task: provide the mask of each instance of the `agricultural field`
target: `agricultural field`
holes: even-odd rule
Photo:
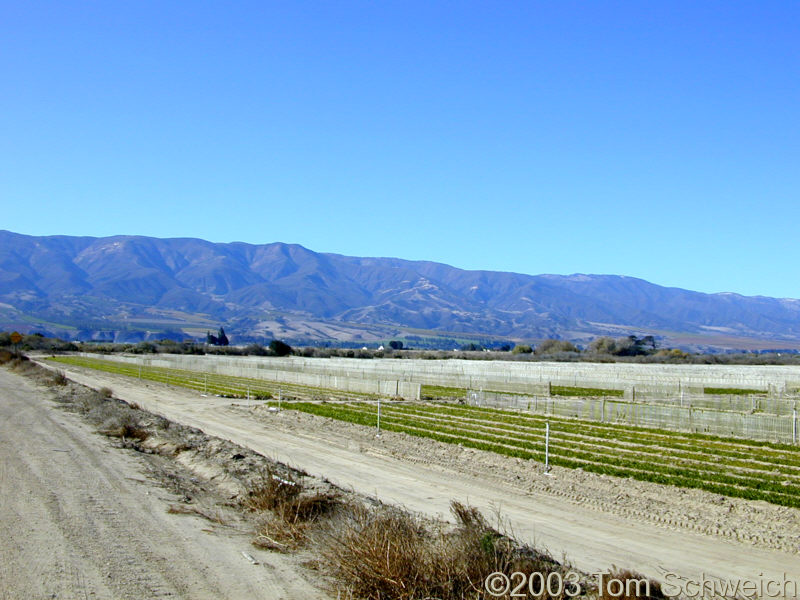
[[[800,448],[795,446],[586,421],[569,418],[540,416],[522,412],[438,403],[382,402],[381,407],[381,428],[388,430],[544,463],[545,457],[545,423],[550,423],[549,462],[553,465],[595,473],[702,490],[722,495],[800,508]],[[80,357],[60,357],[51,360],[182,386],[217,394],[243,397],[248,389],[252,398],[258,393],[265,397],[278,389],[279,383],[172,369],[155,368]],[[367,426],[377,427],[378,407],[375,401],[342,401],[334,402],[291,401],[282,403],[284,408]],[[297,397],[330,397],[317,388],[293,389]],[[279,384],[283,391],[302,387]]]
[[[181,369],[147,366],[141,367],[131,363],[75,356],[59,356],[47,358],[51,362],[90,368],[131,377],[194,389],[205,393],[234,398],[266,399],[277,397],[280,392],[287,398],[295,396],[307,398],[322,397],[348,399],[354,395],[343,391],[251,378],[239,377]],[[359,399],[376,397],[369,394],[358,394]]]
[[[766,501],[779,505],[800,507],[800,449],[786,445],[606,424],[563,418],[545,417],[515,412],[466,406],[401,403],[382,403],[380,428],[539,462],[545,462],[545,423],[550,422],[549,462],[554,465],[596,473],[691,488],[697,488],[727,496]],[[377,407],[375,403],[332,403],[290,402],[283,407],[368,426],[377,426]]]
[[[616,389],[588,388],[581,387],[550,385],[548,391],[550,396],[579,397],[624,397],[624,391]],[[469,390],[463,388],[439,386],[427,385],[423,385],[421,389],[421,396],[424,398],[464,398]],[[485,390],[486,392],[503,394],[509,396],[524,396],[528,398],[529,394],[516,393],[507,391],[501,392],[493,390]]]

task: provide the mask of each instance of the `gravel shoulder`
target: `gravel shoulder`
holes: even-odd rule
[[[213,599],[321,599],[327,597],[301,576],[296,557],[258,551],[250,545],[252,531],[236,526],[224,527],[194,516],[167,514],[169,504],[183,500],[153,479],[149,456],[115,448],[107,438],[99,435],[77,415],[60,410],[52,401],[53,391],[0,368],[0,565],[0,598],[126,599],[157,598]],[[257,558],[254,566],[241,552]]]
[[[118,397],[140,404],[143,408],[243,446],[332,482],[430,516],[447,518],[450,499],[466,501],[488,514],[498,508],[517,538],[548,549],[555,557],[564,556],[583,571],[594,572],[614,565],[633,569],[658,578],[668,571],[686,577],[713,576],[732,581],[758,577],[800,580],[800,562],[797,555],[798,511],[755,502],[732,500],[710,494],[560,470],[546,477],[536,465],[416,438],[394,439],[396,434],[385,432],[379,441],[363,428],[291,412],[259,415],[232,405],[229,400],[204,396],[192,391],[69,366],[65,371],[71,379],[94,387],[109,386]]]

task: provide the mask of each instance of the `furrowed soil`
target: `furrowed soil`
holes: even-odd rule
[[[714,576],[724,581],[763,578],[800,580],[800,510],[725,497],[697,490],[684,489],[557,468],[547,475],[540,464],[386,431],[376,440],[374,429],[291,411],[275,413],[188,390],[71,366],[63,370],[72,379],[94,387],[109,386],[117,396],[170,419],[232,442],[330,481],[341,488],[352,489],[433,517],[447,517],[451,499],[467,502],[488,514],[497,508],[517,538],[549,551],[557,558],[564,556],[577,568],[590,573],[616,566],[633,569],[658,579],[671,572],[684,577]]]
[[[742,543],[746,545],[800,554],[800,510],[792,508],[716,495],[701,490],[680,488],[585,472],[579,469],[552,467],[550,475],[545,477],[542,464],[484,451],[383,430],[378,438],[373,428],[294,411],[286,411],[276,414],[264,408],[239,407],[270,428],[279,428],[283,431],[308,435],[347,447],[357,447],[362,453],[395,458],[403,461],[465,475],[523,494],[546,494],[582,507],[618,515],[632,520],[656,524],[672,530],[687,530]]]

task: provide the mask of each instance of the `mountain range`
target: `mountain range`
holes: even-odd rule
[[[637,278],[615,275],[531,275],[503,272],[463,270],[435,262],[382,258],[362,258],[315,252],[296,244],[215,243],[191,238],[30,236],[0,230],[0,329],[31,330],[73,339],[99,338],[131,341],[160,336],[201,336],[223,324],[233,343],[277,337],[304,343],[328,340],[367,342],[405,336],[413,338],[534,340],[555,337],[583,342],[600,335],[652,334],[666,343],[721,348],[800,348],[800,300],[744,296],[731,293],[709,294],[656,285]]]

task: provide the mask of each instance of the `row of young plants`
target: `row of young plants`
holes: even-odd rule
[[[481,418],[489,418],[513,424],[527,422],[540,427],[546,420],[559,423],[568,430],[578,432],[591,431],[593,436],[606,438],[610,440],[631,441],[635,443],[651,443],[655,445],[663,445],[676,446],[682,443],[688,448],[703,448],[715,454],[723,454],[727,452],[744,452],[739,456],[751,456],[763,451],[770,457],[779,456],[787,460],[797,459],[799,447],[788,444],[765,441],[734,438],[726,438],[710,434],[682,432],[631,425],[623,425],[575,419],[570,417],[559,417],[528,414],[518,411],[469,406],[438,405],[435,410],[454,415],[475,415]]]
[[[619,443],[615,440],[603,439],[601,452],[633,457],[656,457],[660,460],[678,461],[701,470],[724,471],[732,470],[772,477],[776,471],[792,478],[797,478],[800,484],[800,453],[794,457],[794,465],[772,460],[756,460],[746,457],[721,457],[703,450],[693,449],[684,449],[684,445],[673,447],[664,444],[654,445],[629,442]],[[462,428],[504,436],[507,439],[519,439],[527,441],[541,442],[544,438],[543,425],[532,426],[527,424],[508,424],[498,421],[447,415],[447,422],[456,423]],[[591,449],[596,453],[599,439],[587,432],[574,433],[569,431],[566,423],[564,427],[558,427],[558,441],[573,447]],[[410,415],[422,421],[438,422],[442,416],[416,407],[387,407],[385,411],[396,414]]]
[[[468,409],[440,406],[433,408],[422,406],[407,406],[404,410],[421,416],[446,414],[451,419],[470,424],[485,426],[488,422],[494,428],[512,433],[525,432],[542,436],[545,420],[555,424],[564,437],[574,441],[603,439],[605,447],[616,449],[623,452],[635,448],[688,460],[698,460],[704,462],[725,460],[725,465],[754,470],[764,469],[770,471],[778,469],[789,474],[800,474],[800,451],[790,446],[786,450],[750,445],[747,440],[737,441],[721,441],[715,444],[676,432],[660,432],[650,429],[630,431],[625,427],[598,425],[594,422],[578,421],[572,419],[535,416],[522,413],[507,413],[497,410],[476,412]]]
[[[602,444],[590,448],[576,449],[558,442],[556,430],[551,429],[550,460],[552,464],[569,468],[580,468],[592,472],[705,490],[729,496],[768,501],[776,504],[800,507],[800,485],[783,485],[773,474],[770,478],[731,474],[709,469],[677,464],[673,460],[663,460],[656,454],[634,458],[625,458],[603,450]],[[382,412],[381,427],[385,429],[491,451],[500,454],[540,461],[544,460],[544,441],[539,438],[527,439],[510,437],[454,425],[451,419],[445,417],[438,422],[421,420],[416,416],[402,414],[403,408],[385,406]],[[376,407],[364,404],[359,405],[324,403],[292,402],[288,407],[310,413],[369,426],[376,426]]]
[[[654,464],[661,465],[659,473],[684,477],[688,471],[694,477],[755,489],[770,490],[780,494],[793,491],[781,482],[776,481],[775,474],[768,472],[741,472],[708,460],[677,461],[674,457],[664,456],[659,452],[643,451],[629,447],[621,450],[607,447],[606,443],[587,438],[581,443],[563,439],[558,430],[552,430],[551,449],[552,456],[561,456],[582,461],[616,466],[638,470],[647,470]],[[539,448],[543,446],[542,431],[533,437],[509,429],[499,433],[487,425],[457,424],[451,419],[421,418],[419,414],[409,414],[404,407],[399,409],[387,409],[385,418],[394,416],[409,425],[408,418],[417,427],[468,436],[479,439],[497,441],[511,447]],[[371,409],[363,404],[351,408],[358,410]],[[782,480],[788,477],[796,478],[796,473],[782,475]]]
[[[797,483],[800,453],[796,447],[745,440],[733,440],[701,434],[692,434],[525,414],[517,412],[459,405],[387,404],[383,405],[382,428],[541,462],[544,458],[543,428],[546,420],[552,424],[551,464],[599,473],[700,489],[731,496],[763,500],[787,506],[800,506],[800,487]],[[223,395],[244,396],[246,392],[267,395],[281,389],[308,397],[319,395],[324,390],[247,378],[139,365],[81,357],[57,357],[56,361]],[[293,402],[286,407],[359,424],[376,426],[376,405]]]

